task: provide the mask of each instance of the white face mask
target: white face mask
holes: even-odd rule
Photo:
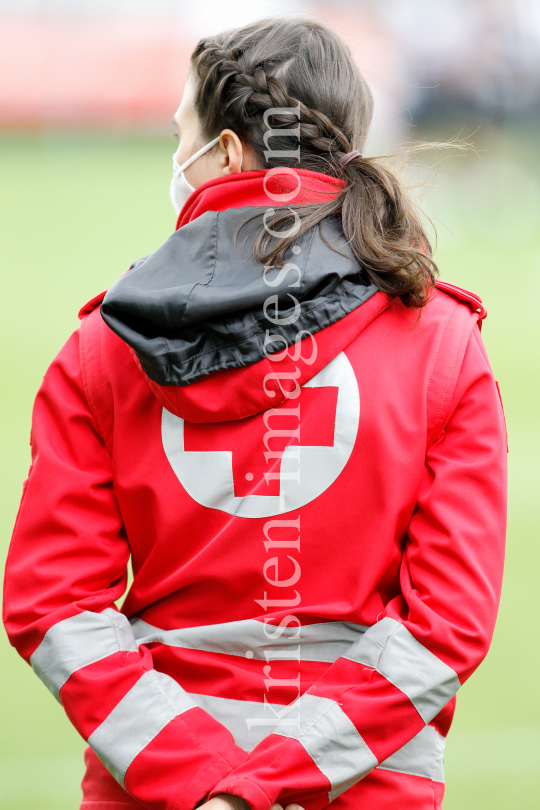
[[[184,172],[191,164],[217,144],[219,140],[218,136],[199,150],[180,166],[173,157],[173,175],[170,186],[170,196],[173,207],[178,216],[184,205],[189,197],[195,190],[185,177]]]

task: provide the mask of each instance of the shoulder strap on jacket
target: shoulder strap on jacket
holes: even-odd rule
[[[487,310],[483,304],[480,297],[473,293],[457,286],[437,279],[435,283],[436,288],[449,295],[453,296],[459,300],[469,305],[472,311],[478,314],[478,324],[480,331],[482,326],[482,322],[487,316]]]
[[[95,296],[86,303],[80,310],[78,314],[79,321],[83,319],[85,315],[87,315],[93,311],[97,306],[101,304],[107,292],[107,289]]]
[[[440,435],[449,416],[449,411],[466,348],[471,334],[476,324],[480,330],[482,321],[488,314],[479,297],[474,294],[448,283],[436,280],[436,289],[453,297],[456,301],[444,325],[429,379],[427,393],[427,412],[428,416],[427,447]]]
[[[96,424],[109,452],[112,453],[113,422],[113,398],[103,365],[103,333],[106,328],[100,313],[99,305],[104,294],[95,298],[84,307],[79,314],[81,318],[80,333],[80,353],[82,376],[84,392]]]

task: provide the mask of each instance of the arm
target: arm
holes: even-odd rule
[[[140,803],[161,810],[190,810],[246,756],[226,729],[193,703],[174,679],[154,670],[150,649],[137,646],[128,620],[113,605],[126,589],[129,549],[112,484],[112,461],[95,426],[82,387],[77,333],[73,334],[49,369],[34,404],[32,431],[32,464],[12,539],[5,575],[4,622],[11,642],[63,706],[72,723],[123,787]]]
[[[491,640],[500,596],[506,523],[506,449],[504,416],[478,329],[474,329],[466,351],[446,426],[427,451],[425,465],[400,570],[401,594],[390,601],[378,621],[301,697],[281,723],[251,753],[246,762],[214,788],[244,797],[253,810],[267,810],[275,800],[284,804],[294,798],[310,810],[317,810],[348,789],[412,738],[439,713],[484,658]]]

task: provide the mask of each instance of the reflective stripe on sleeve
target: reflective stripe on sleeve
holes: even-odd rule
[[[366,631],[366,627],[352,623],[339,621],[308,625],[281,627],[251,619],[217,624],[165,630],[150,625],[138,618],[131,623],[138,645],[159,642],[168,646],[246,657],[246,652],[252,658],[268,661],[286,658],[333,663]]]
[[[456,674],[452,669],[417,641],[404,625],[389,617],[385,617],[373,626],[349,649],[344,657],[355,662],[373,668],[397,688],[408,696],[425,723],[430,722],[448,702],[459,689],[460,683]]]
[[[196,706],[192,700],[177,682],[165,674],[152,670],[144,674],[115,707],[103,722],[88,738],[88,742],[101,761],[123,788],[125,774],[130,764],[167,724],[177,716]]]
[[[137,647],[130,624],[124,615],[115,610],[109,608],[101,613],[86,611],[61,621],[49,628],[40,644],[30,658],[31,667],[56,698],[60,700],[59,694],[62,687],[73,673],[86,666],[119,651],[137,651]]]
[[[352,722],[335,701],[326,698],[310,695],[306,693],[294,705],[300,721],[300,730],[295,732],[290,725],[275,727],[272,733],[297,739],[320,770],[330,783],[329,801],[331,801],[369,773],[379,763],[359,733]]]
[[[427,725],[405,745],[384,761],[377,767],[381,769],[430,779],[436,782],[444,783],[444,753],[446,740],[434,727]]]

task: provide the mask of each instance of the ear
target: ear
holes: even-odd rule
[[[225,129],[221,133],[218,147],[220,151],[220,161],[222,168],[222,174],[227,175],[237,173],[241,171],[243,155],[244,151],[242,143],[240,139],[235,132],[229,129]]]

